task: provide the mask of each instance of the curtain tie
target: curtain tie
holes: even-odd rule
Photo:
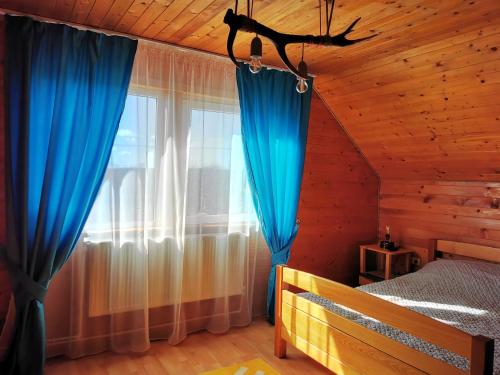
[[[14,296],[17,304],[21,305],[26,304],[36,299],[43,304],[47,293],[47,287],[35,281],[10,260],[5,253],[5,249],[3,246],[0,250],[0,259],[4,260],[11,276],[13,287]]]
[[[272,267],[281,264],[286,264],[288,261],[290,254],[291,242],[290,240],[290,243],[277,252],[273,252],[271,258]]]
[[[287,264],[290,254],[291,247],[298,232],[298,224],[296,224],[293,231],[291,236],[287,242],[280,250],[275,252],[273,251],[271,255],[271,260],[272,266],[275,266],[281,264]]]
[[[9,267],[14,283],[14,292],[16,300],[26,304],[36,299],[43,304],[47,293],[48,288],[35,281],[24,272],[14,265],[10,265]]]

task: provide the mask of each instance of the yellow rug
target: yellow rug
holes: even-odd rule
[[[268,364],[264,361],[258,358],[249,361],[236,364],[226,367],[202,373],[198,375],[280,375],[280,373],[275,370]]]

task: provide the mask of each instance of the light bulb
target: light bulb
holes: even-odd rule
[[[256,58],[252,57],[250,62],[249,69],[251,73],[256,74],[260,72],[262,68],[261,58]]]
[[[296,87],[296,91],[301,94],[305,93],[308,89],[308,86],[307,79],[302,78],[298,78],[298,81]]]
[[[255,36],[252,41],[251,43],[250,54],[251,61],[249,66],[249,70],[254,74],[256,74],[260,72],[262,68],[262,43],[259,37]]]
[[[306,77],[308,76],[307,69],[307,65],[303,60],[299,63],[298,70],[301,76],[297,76],[298,81],[296,87],[296,91],[301,94],[306,92],[308,90],[308,86],[307,79],[302,77]]]

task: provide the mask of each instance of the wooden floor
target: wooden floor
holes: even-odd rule
[[[123,354],[105,353],[76,360],[58,358],[47,360],[46,375],[126,375],[130,374],[139,375],[161,375],[165,374],[178,375],[197,374],[201,372],[227,366],[231,364],[256,358],[263,359],[283,375],[324,374],[332,374],[328,370],[292,347],[288,347],[288,355],[286,359],[278,359],[273,356],[273,327],[263,320],[257,320],[249,327],[232,329],[225,335],[214,335],[207,332],[203,332],[190,335],[187,339],[177,346],[172,346],[163,341],[153,343],[151,349],[143,354]]]

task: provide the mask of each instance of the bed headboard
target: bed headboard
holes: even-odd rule
[[[490,262],[500,263],[500,248],[497,248],[474,244],[443,240],[432,240],[431,243],[429,256],[429,260],[433,260],[439,258],[464,259],[477,259]]]

